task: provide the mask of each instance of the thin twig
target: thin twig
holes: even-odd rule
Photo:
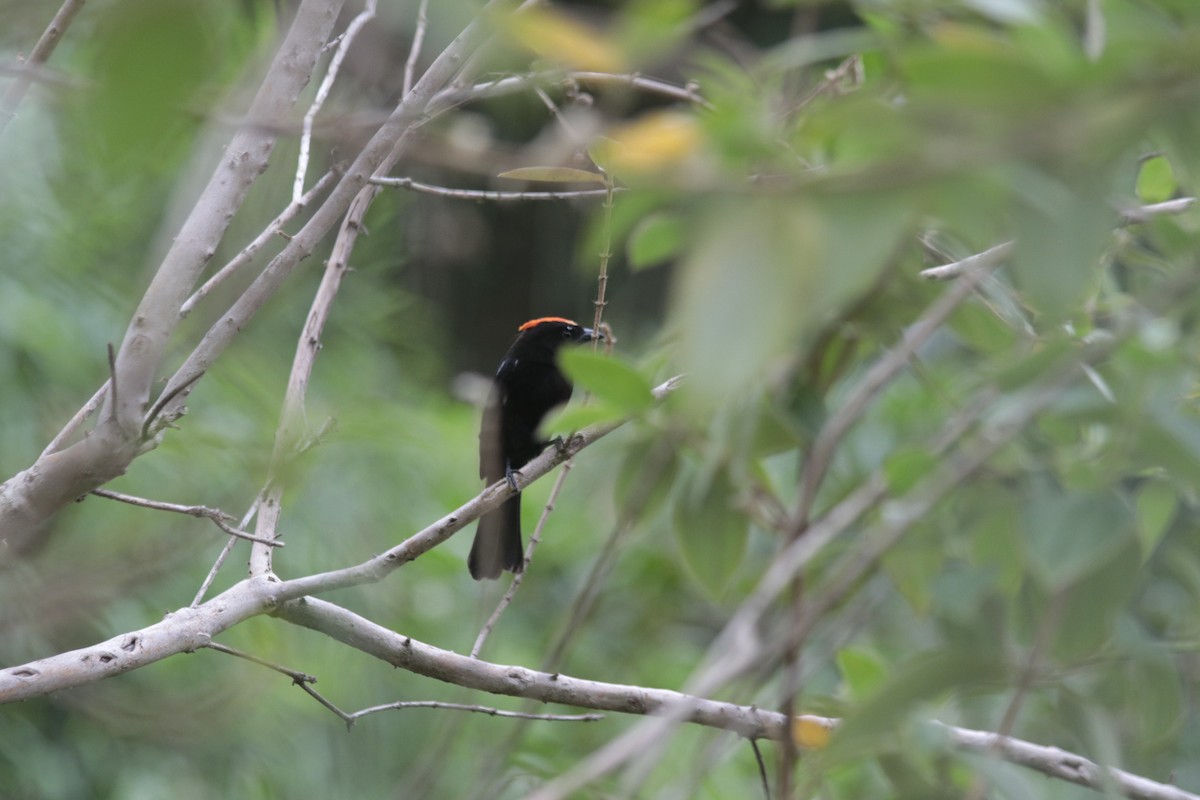
[[[416,65],[421,51],[428,23],[427,14],[428,0],[420,0],[415,28],[409,54],[405,62],[403,85],[402,92],[406,95],[412,88]]]
[[[231,536],[271,547],[284,547],[282,542],[262,538],[230,525],[235,518],[221,510],[201,505],[183,505],[157,501],[104,489],[94,489],[90,494],[124,503],[150,509],[182,514],[211,521],[224,532]]]
[[[680,86],[638,74],[621,74],[577,71],[564,74],[556,72],[511,76],[464,87],[451,86],[434,97],[429,106],[429,114],[436,115],[470,102],[507,95],[525,90],[533,82],[542,85],[551,86],[555,84],[588,84],[626,87],[672,99],[687,102],[709,110],[713,106],[702,97],[694,84]]]
[[[163,410],[173,399],[189,389],[195,383],[203,377],[204,372],[198,372],[190,377],[185,381],[161,395],[147,414],[143,423],[140,437],[144,441],[150,438],[151,434],[150,429],[156,419]]]
[[[919,275],[929,280],[947,280],[957,277],[966,271],[978,268],[987,270],[1010,258],[1014,250],[1014,244],[1011,240],[995,246],[987,250],[952,263],[935,267],[928,268],[920,271]]]
[[[116,370],[116,359],[114,347],[111,342],[107,344],[107,353],[109,372],[110,401],[109,406],[109,419],[115,422],[119,403],[118,384]]]
[[[471,658],[477,658],[485,642],[504,611],[514,598],[532,561],[534,553],[541,540],[541,535],[545,524],[554,509],[557,497],[573,465],[573,461],[568,460],[564,464],[553,486],[525,552],[522,570],[514,575],[511,584],[479,633],[470,652]]]
[[[227,541],[225,546],[219,554],[198,590],[191,604],[193,608],[200,604],[215,578],[237,542],[237,538],[231,536]],[[249,524],[256,514],[264,495],[261,490],[245,514],[239,522],[238,528],[244,530]]]
[[[290,677],[295,684],[299,685],[316,682],[317,678],[306,673],[295,670],[229,646],[215,642],[209,641],[203,647],[247,660]]]
[[[766,800],[771,800],[771,793],[767,770],[761,751],[756,740],[749,739],[756,761],[759,770],[760,780]]]
[[[106,396],[111,379],[106,381],[64,426],[43,451],[39,457],[39,460],[60,449],[65,443],[79,428],[102,404]]]
[[[342,279],[349,267],[349,258],[362,228],[362,222],[372,200],[381,189],[375,186],[365,186],[351,204],[339,229],[321,282],[312,302],[309,313],[298,340],[281,411],[268,473],[268,487],[256,524],[256,533],[272,540],[278,535],[276,528],[280,514],[284,485],[279,478],[286,463],[296,457],[306,447],[301,435],[305,419],[305,398],[316,357],[321,348],[321,336]],[[255,547],[251,549],[250,574],[268,574],[272,568],[272,551],[268,548]]]
[[[293,203],[299,203],[304,195],[304,183],[308,165],[314,119],[323,106],[332,88],[344,59],[354,39],[360,31],[376,14],[377,0],[367,0],[364,10],[354,18],[343,33],[312,103],[304,115],[300,140],[298,162],[293,187]]]
[[[408,177],[372,177],[370,183],[383,186],[409,189],[418,192],[454,199],[502,202],[525,201],[560,200],[587,198],[601,198],[607,195],[608,189],[595,189],[553,192],[498,191],[457,189],[420,182]]]
[[[362,709],[349,715],[352,722],[366,715],[389,710],[399,710],[413,708],[430,708],[463,711],[484,714],[489,716],[531,720],[571,722],[593,722],[605,719],[605,714],[576,714],[572,715],[542,714],[503,710],[487,706],[434,701],[402,701]]]
[[[1119,216],[1121,224],[1128,225],[1146,222],[1158,216],[1182,214],[1191,209],[1197,202],[1197,197],[1183,197],[1148,205],[1122,210]]]
[[[0,131],[2,131],[15,116],[17,108],[24,98],[33,82],[33,76],[36,72],[35,68],[47,62],[76,15],[84,5],[85,0],[65,0],[52,20],[23,62],[23,74],[12,84],[0,105]]]
[[[336,170],[332,169],[327,172],[297,201],[293,201],[247,245],[228,262],[216,272],[196,291],[184,302],[180,309],[180,318],[185,317],[194,309],[197,304],[222,283],[249,262],[256,253],[273,237],[282,234],[282,228],[310,203],[330,186],[338,175]]]

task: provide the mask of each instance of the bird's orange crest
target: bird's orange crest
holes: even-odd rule
[[[543,317],[530,320],[526,322],[519,327],[518,331],[521,332],[531,329],[543,323],[550,323],[555,322],[573,325],[578,325],[574,321],[560,317]]]

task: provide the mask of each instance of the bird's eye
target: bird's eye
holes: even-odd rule
[[[574,334],[574,327],[567,327],[563,329],[562,334],[563,338],[571,338]]]

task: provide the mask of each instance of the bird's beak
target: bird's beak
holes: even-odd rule
[[[597,332],[590,328],[583,328],[584,337],[584,341],[593,341],[591,340],[605,341],[606,338],[603,332]]]

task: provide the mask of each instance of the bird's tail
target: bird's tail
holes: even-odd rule
[[[520,493],[516,493],[498,508],[480,517],[474,541],[469,556],[468,565],[471,576],[477,580],[498,578],[502,570],[518,573],[522,570],[524,558],[520,525]]]

